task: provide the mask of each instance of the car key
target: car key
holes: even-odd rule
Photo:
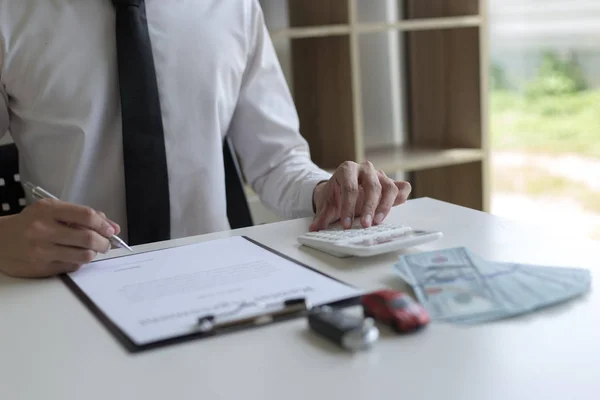
[[[312,309],[309,313],[308,316],[309,327],[316,333],[343,348],[352,351],[364,350],[369,348],[379,339],[379,331],[372,318],[366,318],[349,315],[340,310],[327,306],[323,306]]]

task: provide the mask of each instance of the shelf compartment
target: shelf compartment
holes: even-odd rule
[[[429,0],[425,1],[421,0],[404,0],[404,14],[407,19],[424,18],[451,17],[474,15],[480,15],[480,0]]]
[[[410,101],[408,113],[410,143],[415,146],[442,148],[483,148],[482,133],[483,125],[481,107],[482,96],[480,75],[481,69],[479,28],[466,28],[443,31],[423,31],[406,33],[408,94]]]
[[[367,150],[365,155],[365,159],[373,163],[376,168],[382,170],[387,173],[394,173],[398,171],[409,171],[422,170],[464,164],[483,160],[485,156],[484,151],[480,149],[462,148],[448,148],[450,149],[404,146]]]
[[[483,162],[472,162],[463,164],[423,170],[417,171],[410,173],[409,181],[413,188],[411,194],[411,198],[427,197],[478,210],[485,210],[484,197],[482,194],[482,187],[484,187]]]
[[[352,72],[351,67],[350,38],[346,36],[332,37],[308,38],[291,41],[292,79],[294,90],[294,99],[300,122],[300,131],[310,145],[312,156],[316,164],[323,168],[331,169],[336,167],[345,160],[353,160],[357,158],[356,147],[357,138],[354,121]]]

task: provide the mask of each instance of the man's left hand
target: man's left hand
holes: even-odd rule
[[[388,215],[392,207],[402,204],[406,201],[411,191],[411,186],[408,182],[391,180],[384,172],[375,169],[369,161],[363,163],[345,162],[339,166],[329,181],[323,182],[317,185],[314,191],[314,196],[316,216],[310,227],[311,231],[326,229],[330,224],[340,221],[343,227],[347,229],[351,227],[356,217],[360,217],[362,226],[366,228],[374,224],[380,224]]]

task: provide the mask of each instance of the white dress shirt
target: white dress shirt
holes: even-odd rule
[[[287,218],[312,215],[312,193],[317,182],[331,176],[311,162],[307,144],[299,132],[299,124],[295,108],[263,20],[258,0],[146,0],[148,22],[158,80],[164,126],[170,188],[172,234],[173,238],[228,229],[222,148],[223,138],[228,134],[240,157],[241,167],[249,183],[269,209]],[[0,135],[8,130],[20,149],[21,177],[41,186],[65,201],[87,205],[104,212],[123,227],[126,239],[125,195],[115,33],[115,11],[111,0],[0,0]]]

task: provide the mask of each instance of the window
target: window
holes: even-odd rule
[[[576,226],[592,239],[600,240],[600,73],[600,0],[489,0],[489,41],[490,69],[489,125],[492,149],[492,198],[491,211],[496,214],[537,223],[547,223],[549,214],[554,225]]]

